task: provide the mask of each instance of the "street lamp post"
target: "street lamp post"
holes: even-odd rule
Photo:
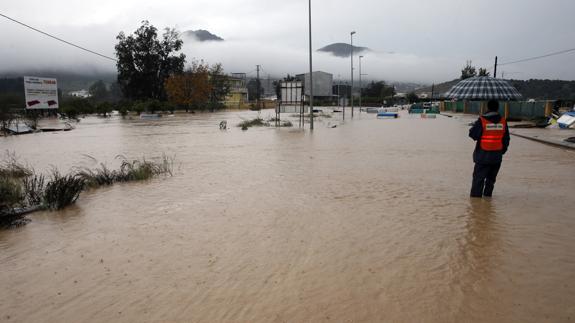
[[[311,18],[312,14],[311,9],[311,0],[308,1],[309,7],[309,64],[310,74],[309,78],[310,82],[309,81],[310,93],[310,130],[314,130],[314,125],[313,120],[314,122],[313,113],[313,80],[312,57],[312,26],[311,22],[312,22]]]
[[[361,59],[365,56],[360,55],[359,58],[359,91],[360,89],[359,104],[360,111],[361,113],[362,105],[362,76]]]
[[[337,106],[339,110],[339,108],[341,103],[340,102],[340,76],[338,73],[337,93]]]
[[[350,33],[351,43],[351,92],[350,96],[351,104],[351,115],[353,119],[354,113],[354,107],[353,96],[354,80],[353,69],[354,71],[353,64],[353,35],[357,32],[353,31]]]

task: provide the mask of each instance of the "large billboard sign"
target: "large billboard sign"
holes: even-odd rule
[[[56,79],[52,78],[47,78],[24,76],[24,84],[26,104],[26,109],[58,109],[59,106],[58,101],[58,92]]]
[[[280,86],[281,90],[281,104],[300,104],[302,101],[303,87],[303,83],[300,81],[283,81]]]

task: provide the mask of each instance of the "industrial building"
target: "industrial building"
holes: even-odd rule
[[[228,78],[230,87],[230,91],[225,100],[225,105],[231,108],[240,108],[244,104],[248,102],[248,91],[246,81],[246,73],[232,73]]]
[[[333,97],[333,75],[325,72],[319,71],[314,71],[312,79],[313,81],[313,94],[315,99],[331,100]],[[309,73],[302,74],[296,75],[296,79],[303,82],[304,86],[304,95],[309,98],[310,94],[310,86],[309,88],[310,80]]]

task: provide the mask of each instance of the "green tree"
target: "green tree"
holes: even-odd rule
[[[479,68],[479,71],[478,76],[490,76],[490,73],[486,70],[488,69],[483,68]]]
[[[124,99],[121,88],[118,82],[113,82],[110,86],[110,88],[108,92],[108,97],[109,101],[114,102],[118,102]]]
[[[391,98],[396,94],[394,86],[388,86],[384,81],[380,81],[376,82],[372,81],[363,91],[363,95],[368,97],[377,98],[378,101],[382,101]]]
[[[471,65],[472,61],[468,61],[467,60],[466,65],[461,71],[461,77],[459,78],[463,79],[461,80],[469,78],[474,77],[477,75],[476,69],[475,67]]]
[[[211,66],[209,70],[209,80],[210,86],[209,105],[212,110],[222,108],[226,106],[222,103],[230,92],[230,84],[228,76],[223,73],[223,68],[220,62]]]
[[[407,99],[409,103],[412,103],[417,102],[418,98],[419,99],[418,95],[414,92],[411,92],[407,94]]]
[[[110,113],[111,113],[114,108],[114,107],[111,103],[107,102],[100,102],[102,103],[98,103],[95,107],[95,112],[99,115],[101,115],[105,117]]]
[[[89,99],[71,98],[63,102],[60,107],[60,112],[70,119],[77,119],[79,115],[91,114],[95,112],[94,106]]]
[[[107,100],[108,98],[108,90],[105,84],[102,80],[99,80],[91,85],[89,89],[89,92],[93,101],[97,102],[101,102]]]
[[[164,86],[166,79],[171,75],[183,72],[185,61],[185,55],[176,53],[182,48],[183,42],[175,29],[166,28],[161,40],[158,39],[157,29],[147,21],[143,21],[141,26],[132,35],[126,36],[122,31],[117,37],[118,43],[115,47],[116,51],[118,75],[118,81],[125,97],[136,100],[149,99],[166,100],[167,96]]]

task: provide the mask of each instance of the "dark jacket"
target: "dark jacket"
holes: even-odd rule
[[[505,128],[505,133],[503,139],[503,151],[486,151],[481,149],[480,144],[480,140],[482,135],[483,129],[482,124],[480,119],[477,120],[469,131],[469,137],[476,141],[476,145],[475,150],[473,154],[473,159],[475,163],[482,164],[497,164],[502,162],[502,157],[506,152],[508,148],[510,139],[509,130],[507,126]],[[488,112],[482,116],[494,123],[499,123],[502,117],[499,113],[495,112]]]

